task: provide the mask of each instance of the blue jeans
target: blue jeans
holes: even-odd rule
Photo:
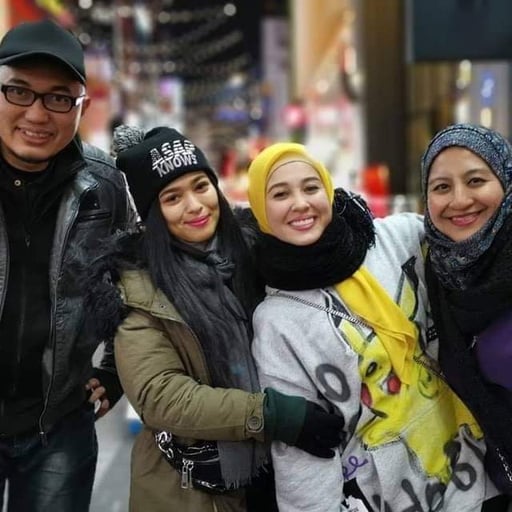
[[[2,509],[5,483],[8,480],[8,512],[88,512],[96,466],[98,448],[94,420],[94,410],[85,406],[65,417],[47,434],[48,445],[44,447],[38,434],[12,436],[0,438],[0,510]]]

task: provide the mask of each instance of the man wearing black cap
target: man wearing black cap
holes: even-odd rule
[[[72,34],[49,20],[20,24],[9,31],[0,42],[0,508],[5,482],[9,482],[8,492],[9,510],[67,512],[88,511],[96,463],[97,445],[94,424],[94,402],[99,403],[98,418],[121,396],[111,348],[107,343],[100,367],[92,369],[91,357],[99,342],[83,327],[83,298],[72,268],[73,254],[93,251],[97,240],[133,221],[133,216],[122,177],[104,152],[81,143],[77,135],[78,125],[90,102],[87,92],[83,50]]]

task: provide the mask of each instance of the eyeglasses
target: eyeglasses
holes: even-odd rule
[[[69,113],[75,106],[79,105],[83,102],[85,95],[75,97],[63,94],[49,93],[38,93],[28,88],[15,85],[1,85],[0,89],[9,103],[19,106],[23,106],[27,107],[33,105],[36,100],[40,98],[45,109],[58,113]]]

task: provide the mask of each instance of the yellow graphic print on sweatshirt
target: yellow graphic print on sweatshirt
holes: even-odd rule
[[[362,416],[364,423],[359,423],[356,433],[361,442],[371,449],[391,443],[402,442],[424,473],[446,484],[450,480],[452,471],[449,455],[450,444],[458,437],[460,428],[465,426],[475,439],[481,439],[482,433],[473,416],[446,384],[429,365],[429,358],[423,353],[419,341],[415,345],[410,385],[403,384],[394,373],[386,350],[375,334],[365,335],[362,328],[343,319],[339,327],[341,334],[347,342],[359,355],[359,369],[362,381],[361,392],[361,402],[365,411]],[[417,297],[413,281],[403,273],[397,302],[407,316],[412,320],[417,309]]]

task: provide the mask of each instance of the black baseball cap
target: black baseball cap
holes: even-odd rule
[[[0,65],[10,64],[32,56],[47,56],[55,59],[65,65],[76,77],[79,81],[85,84],[86,78],[83,48],[77,38],[70,32],[51,20],[46,19],[42,21],[20,23],[8,31],[0,42]]]

